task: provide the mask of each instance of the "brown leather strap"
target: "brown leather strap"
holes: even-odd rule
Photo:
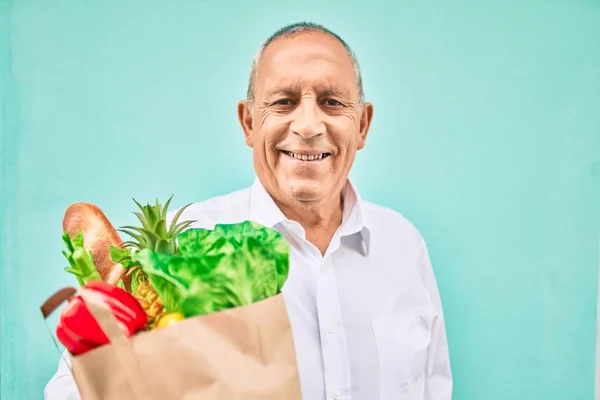
[[[67,287],[59,290],[47,299],[41,307],[41,312],[44,318],[44,321],[47,328],[50,336],[60,356],[65,362],[71,373],[73,373],[68,359],[66,358],[61,350],[52,330],[48,324],[47,319],[63,302],[67,301],[77,293],[76,289],[71,287]]]
[[[44,318],[45,319],[55,311],[62,303],[66,301],[72,297],[77,293],[76,289],[71,287],[67,287],[59,290],[55,293],[49,298],[44,303],[41,307],[41,311]]]

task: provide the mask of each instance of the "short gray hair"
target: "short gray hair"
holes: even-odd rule
[[[254,86],[258,71],[258,65],[266,48],[274,41],[281,37],[287,37],[306,32],[320,32],[332,36],[342,44],[346,50],[352,62],[354,68],[359,94],[359,98],[361,105],[364,101],[364,95],[361,72],[357,58],[350,47],[341,37],[319,24],[308,22],[300,22],[285,26],[274,33],[265,41],[261,45],[252,63],[247,92],[247,100],[251,107],[254,103]]]

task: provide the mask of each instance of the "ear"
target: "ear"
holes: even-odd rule
[[[239,101],[238,104],[238,117],[239,121],[244,133],[246,143],[249,147],[253,147],[253,134],[252,113],[249,105],[247,101]]]
[[[371,124],[373,116],[374,108],[372,103],[364,103],[362,113],[360,117],[360,128],[359,135],[358,150],[364,148]]]

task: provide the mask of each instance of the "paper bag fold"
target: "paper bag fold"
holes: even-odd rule
[[[280,294],[253,304],[207,315],[188,318],[169,327],[141,333],[131,338],[116,334],[108,325],[117,322],[103,306],[93,305],[84,298],[94,316],[110,339],[111,343],[79,356],[71,356],[73,374],[83,400],[298,400],[302,399],[292,332],[283,295]]]

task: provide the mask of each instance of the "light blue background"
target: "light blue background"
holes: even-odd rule
[[[360,153],[352,175],[364,197],[402,212],[415,223],[428,241],[447,316],[457,400],[589,400],[593,396],[597,272],[600,225],[600,3],[596,1],[459,2],[407,1],[254,2],[230,1],[77,1],[1,0],[0,5],[1,252],[1,399],[38,399],[59,358],[38,308],[54,290],[76,282],[63,271],[61,224],[63,212],[70,203],[86,200],[100,205],[116,226],[132,222],[133,195],[142,202],[175,194],[175,205],[201,200],[252,184],[251,151],[246,147],[236,117],[236,101],[244,97],[251,59],[261,41],[284,24],[306,19],[325,24],[346,39],[358,54],[363,70],[367,99],[375,104],[374,124],[366,148]]]

